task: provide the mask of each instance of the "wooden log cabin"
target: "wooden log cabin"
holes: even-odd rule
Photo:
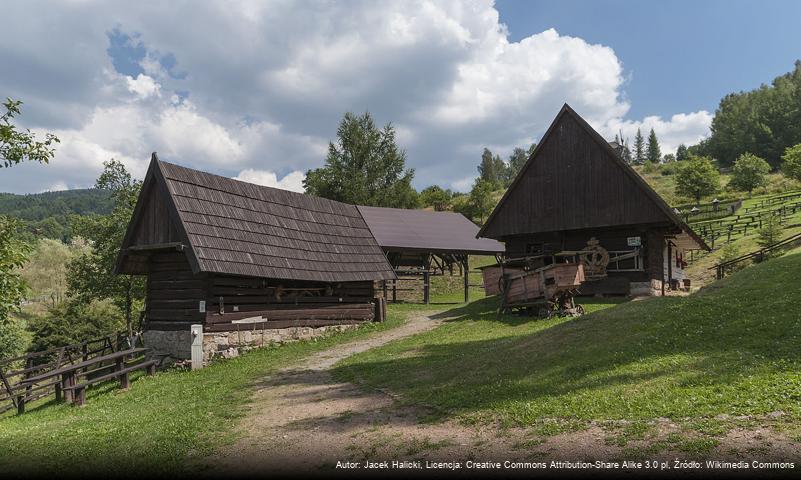
[[[182,331],[189,335],[190,324],[202,324],[206,332],[297,327],[316,327],[379,320],[384,312],[375,299],[374,282],[395,279],[395,274],[355,206],[298,193],[251,184],[159,161],[154,153],[117,260],[116,273],[148,276],[144,328],[154,344],[160,345],[158,332]],[[168,354],[182,358],[188,354],[188,344],[170,348]]]
[[[495,239],[505,243],[505,257],[510,258],[534,257],[562,252],[576,252],[576,256],[583,259],[587,279],[580,289],[580,294],[655,295],[664,294],[667,289],[683,286],[686,251],[694,249],[708,249],[707,245],[619,155],[617,151],[571,108],[565,104],[480,231],[479,236]]]

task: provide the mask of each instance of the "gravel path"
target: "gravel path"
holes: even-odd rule
[[[504,428],[490,424],[467,426],[454,421],[428,423],[423,420],[430,412],[421,407],[402,406],[386,393],[336,381],[329,371],[341,359],[437,327],[443,320],[433,320],[424,314],[416,314],[402,326],[359,340],[337,346],[309,357],[303,363],[272,374],[255,393],[249,412],[238,424],[239,440],[203,462],[202,469],[207,474],[215,476],[310,472],[331,473],[337,462],[360,462],[360,468],[368,461],[466,461],[513,461],[524,462],[573,459],[587,461],[632,458],[632,447],[644,448],[678,429],[672,422],[659,421],[654,428],[656,437],[631,442],[624,446],[609,441],[614,434],[609,427],[593,422],[577,430],[543,438],[536,429]],[[801,445],[769,430],[753,431],[736,431],[729,433],[710,456],[714,458],[801,458]],[[647,458],[686,458],[694,456],[669,449]]]

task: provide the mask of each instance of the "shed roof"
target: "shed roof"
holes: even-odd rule
[[[384,250],[441,253],[494,254],[504,252],[504,245],[492,239],[475,238],[480,228],[460,213],[362,206],[357,206],[378,243]]]
[[[395,278],[393,270],[355,206],[317,197],[243,182],[159,161],[154,154],[132,219],[122,247],[117,270],[123,273],[133,273],[126,260],[135,245],[160,242],[136,232],[146,226],[167,219],[147,218],[147,211],[157,212],[155,216],[169,216],[170,225],[176,227],[181,241],[185,243],[189,261],[194,271],[259,277],[330,282],[378,280]],[[163,195],[167,207],[149,209],[144,206],[152,195]]]

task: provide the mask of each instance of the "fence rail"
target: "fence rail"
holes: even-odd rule
[[[798,233],[766,247],[718,264],[710,268],[710,270],[716,270],[716,278],[721,279],[725,276],[727,272],[732,272],[738,264],[748,261],[752,261],[760,262],[765,259],[768,254],[794,246],[801,245],[801,233]]]
[[[85,361],[130,347],[136,342],[137,336],[132,339],[122,332],[104,337],[88,340],[78,343],[29,353],[0,361],[0,414],[17,406],[19,397],[26,403],[54,394],[58,381],[49,381],[31,385],[21,384],[27,379],[63,367]],[[98,371],[106,367],[101,366]]]

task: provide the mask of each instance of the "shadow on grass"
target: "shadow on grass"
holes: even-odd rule
[[[801,254],[758,265],[687,298],[650,298],[552,324],[534,332],[490,334],[482,340],[480,329],[502,329],[540,320],[508,315],[496,316],[496,300],[488,298],[435,315],[454,327],[444,332],[434,331],[354,357],[333,369],[335,378],[389,389],[416,403],[432,404],[449,413],[442,416],[512,409],[512,416],[571,415],[582,417],[645,417],[727,413],[766,413],[776,410],[800,413],[796,400],[801,392],[791,380],[776,382],[772,376],[791,375],[801,367],[801,316],[798,311],[801,289],[792,272],[801,271]]]

